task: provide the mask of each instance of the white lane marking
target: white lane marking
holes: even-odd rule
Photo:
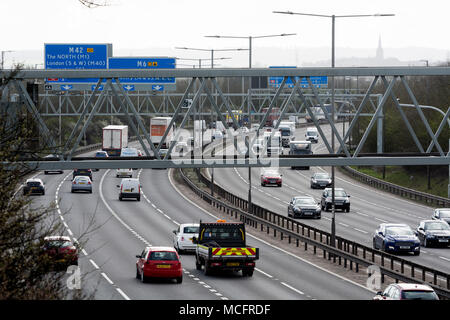
[[[56,189],[55,198],[58,199],[58,194],[61,187],[64,182],[71,174],[70,172],[69,174],[65,176]],[[58,201],[56,199],[56,203],[57,211],[62,221],[64,221],[61,210],[60,209]],[[120,288],[116,287],[116,289],[126,300],[130,300],[130,299]],[[96,269],[100,269],[98,265],[91,259],[88,259],[91,263]],[[106,275],[107,274],[103,273],[102,274],[108,281],[111,285],[115,286],[112,282]],[[73,237],[73,234],[70,229],[69,230],[67,226],[67,231],[71,234],[74,241],[78,242],[76,238]],[[82,251],[85,256],[89,255],[83,247]],[[64,224],[66,224],[65,221]]]
[[[134,234],[137,238],[143,242],[148,246],[152,245],[146,240],[142,237],[127,224],[122,220],[108,204],[105,199],[103,193],[102,188],[104,179],[110,170],[111,169],[107,169],[101,179],[99,189],[99,193],[102,200],[104,204],[110,213],[128,230]]]
[[[281,282],[281,284],[298,293],[302,295],[303,295],[305,294],[301,291],[289,285],[284,282]]]
[[[99,269],[99,266],[91,259],[89,260],[93,266],[97,269]]]
[[[126,300],[131,300],[120,288],[116,288],[116,289],[122,297]]]
[[[114,284],[104,272],[102,272],[101,274],[111,285],[115,285]]]
[[[449,259],[445,257],[440,256],[438,257],[442,259],[450,262],[450,259]],[[422,249],[422,251],[423,251],[423,250]]]
[[[360,232],[364,234],[368,234],[368,232],[357,228],[353,228],[354,230]]]
[[[273,278],[273,276],[255,267],[255,270],[261,273],[270,278]]]

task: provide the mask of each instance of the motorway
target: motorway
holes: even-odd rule
[[[65,224],[67,235],[74,237],[84,244],[79,261],[82,273],[87,276],[82,283],[82,288],[89,293],[95,289],[95,299],[141,299],[182,300],[186,299],[203,300],[262,300],[271,299],[304,300],[344,299],[349,300],[370,299],[374,296],[374,292],[305,261],[294,255],[254,237],[248,237],[248,244],[260,248],[260,258],[257,262],[254,277],[242,277],[240,273],[229,273],[206,276],[195,268],[194,255],[190,254],[180,255],[184,272],[182,285],[169,281],[157,281],[144,284],[135,278],[135,257],[147,245],[172,245],[172,230],[182,223],[205,221],[215,221],[218,217],[204,211],[182,196],[173,185],[166,170],[138,170],[133,174],[140,179],[142,186],[142,194],[141,201],[119,201],[117,184],[121,180],[115,177],[115,170],[102,170],[93,173],[93,193],[70,193],[72,172],[66,171],[62,174],[39,175],[46,185],[46,196],[34,196],[33,206],[46,206],[58,198],[58,218]],[[238,172],[231,169],[236,178],[230,179],[244,191],[247,185],[238,179]],[[301,175],[292,179],[301,180]]]
[[[336,235],[353,240],[372,247],[372,236],[380,223],[407,223],[414,231],[417,227],[420,220],[430,219],[434,208],[404,199],[386,192],[376,190],[353,180],[336,169],[336,187],[343,187],[350,196],[351,208],[349,213],[336,210]],[[252,179],[252,202],[277,213],[287,216],[287,206],[293,196],[308,195],[320,202],[322,190],[310,188],[310,178],[314,172],[327,172],[331,175],[331,167],[315,167],[311,166],[309,170],[293,170],[289,168],[280,168],[283,180],[282,188],[274,187],[261,187],[260,182],[260,168],[251,169]],[[248,199],[248,168],[215,168],[214,173],[214,182],[236,195],[244,199]],[[425,248],[421,247],[421,255],[417,256],[406,254],[401,256],[412,261],[446,272],[450,272],[450,248]],[[331,228],[331,212],[322,211],[322,219],[318,220],[301,219],[301,222],[329,232]],[[318,144],[312,144],[314,154],[329,153],[320,137]],[[295,133],[297,140],[302,140],[307,128],[298,128]],[[322,126],[323,131],[330,141],[331,131],[330,126]],[[226,151],[228,155],[232,151],[232,147],[228,146]],[[221,148],[217,147],[216,154],[221,154]]]

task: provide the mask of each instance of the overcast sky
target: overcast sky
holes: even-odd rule
[[[344,18],[336,19],[336,46],[343,48],[376,48],[380,35],[384,48],[420,47],[440,49],[450,53],[450,0],[444,0],[379,0],[375,1],[339,0],[302,1],[298,0],[230,0],[226,1],[206,0],[109,0],[110,6],[91,9],[84,7],[76,0],[0,0],[0,10],[2,17],[0,21],[1,33],[0,50],[13,50],[17,52],[7,53],[5,61],[9,62],[22,50],[34,50],[43,51],[44,43],[112,43],[114,55],[126,55],[145,52],[147,56],[159,55],[209,58],[209,52],[191,52],[173,49],[178,46],[211,49],[248,48],[248,41],[244,39],[208,39],[204,35],[254,36],[285,33],[297,33],[297,36],[260,39],[253,40],[253,51],[255,56],[266,47],[277,47],[281,50],[294,47],[331,47],[331,19],[275,14],[271,11],[288,11],[308,13],[345,15],[358,14],[393,13],[396,17]],[[248,57],[248,52],[217,53],[217,57]],[[166,48],[164,53],[155,48]]]

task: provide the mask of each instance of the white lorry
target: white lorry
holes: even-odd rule
[[[161,149],[168,149],[174,137],[175,133],[175,122],[171,127],[164,141],[161,141],[167,128],[168,128],[173,117],[155,117],[150,119],[150,136],[151,140],[155,146],[162,144]]]
[[[109,125],[105,127],[104,126],[103,131],[102,150],[107,152],[109,156],[120,156],[122,148],[128,147],[128,126],[124,125]]]

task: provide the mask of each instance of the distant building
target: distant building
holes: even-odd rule
[[[362,57],[336,58],[336,67],[370,67],[393,66],[406,66],[410,64],[410,62],[402,61],[396,58],[384,58],[384,51],[382,47],[381,36],[379,37],[378,46],[374,57]],[[326,61],[319,61],[312,63],[305,63],[304,66],[318,66],[331,65],[330,60]]]

